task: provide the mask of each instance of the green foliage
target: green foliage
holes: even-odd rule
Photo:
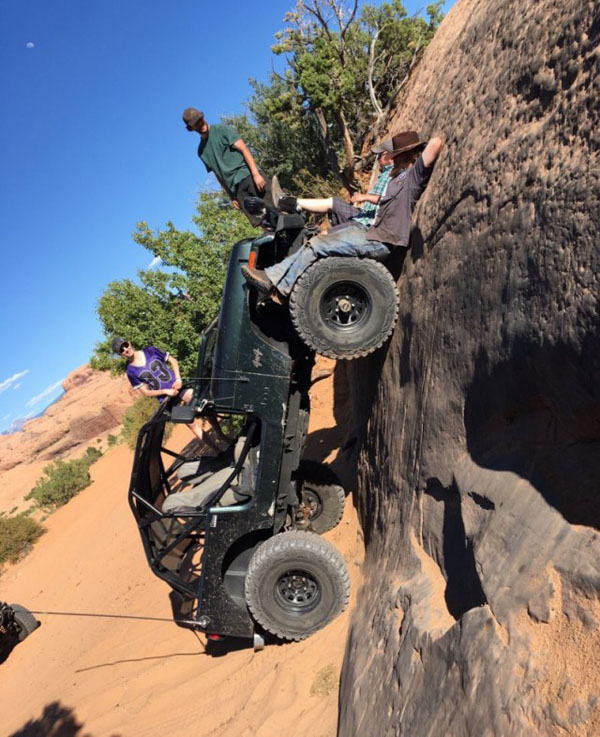
[[[116,435],[110,433],[107,437],[107,443],[109,448],[111,448],[117,445],[120,441],[120,437]]]
[[[91,478],[88,470],[90,463],[87,457],[70,461],[58,460],[43,468],[43,474],[34,487],[25,498],[33,500],[36,506],[45,508],[62,506],[83,489],[91,484]]]
[[[159,408],[156,398],[141,396],[136,402],[127,409],[123,418],[123,428],[121,434],[123,439],[131,449],[135,449],[136,444],[139,432],[144,424],[149,421]],[[165,428],[164,439],[166,439],[170,436],[172,429],[172,425],[166,424]]]
[[[45,529],[35,520],[23,514],[12,517],[0,517],[0,564],[7,561],[14,562],[27,553],[37,538],[45,532]]]
[[[302,106],[302,99],[291,84],[272,73],[269,86],[250,79],[254,92],[247,105],[247,114],[223,118],[224,122],[234,126],[240,135],[252,150],[261,167],[268,173],[277,173],[281,184],[298,195],[310,196],[316,192],[337,193],[339,186],[330,169],[324,149],[319,143],[319,134],[317,122],[313,113]]]
[[[83,460],[87,463],[88,467],[97,461],[103,454],[101,450],[93,446],[89,446],[86,450],[83,456]]]
[[[232,121],[255,150],[263,166],[282,175],[283,183],[293,181],[296,192],[303,193],[298,174],[303,169],[327,180],[332,177],[350,184],[367,135],[376,122],[383,131],[399,90],[431,39],[443,17],[441,0],[427,7],[427,19],[419,16],[409,17],[402,3],[396,0],[376,6],[366,4],[359,13],[353,0],[299,0],[294,11],[285,14],[285,28],[277,34],[273,52],[286,58],[286,69],[282,75],[272,75],[269,86],[254,83],[254,95],[247,106],[258,130],[251,133],[239,118]]]
[[[136,348],[155,345],[173,354],[179,362],[182,376],[191,378],[194,374],[201,332],[218,312],[229,253],[235,242],[256,232],[245,217],[231,207],[229,201],[221,193],[205,192],[200,194],[194,222],[199,233],[177,230],[172,223],[167,223],[166,229],[154,232],[142,221],[133,236],[134,241],[160,259],[164,268],[140,270],[138,283],[128,279],[110,283],[99,301],[97,311],[107,339],[97,345],[91,362],[92,368],[120,373],[125,370],[126,362],[113,356],[110,346],[112,337],[119,335],[131,341]]]

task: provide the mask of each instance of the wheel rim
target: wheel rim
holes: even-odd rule
[[[334,329],[344,331],[353,329],[368,319],[371,311],[371,300],[367,291],[357,283],[351,282],[338,282],[326,290],[322,296],[320,303],[320,314],[325,323]]]
[[[302,491],[302,506],[304,509],[308,509],[309,515],[309,519],[312,520],[316,519],[320,514],[322,510],[322,504],[319,495],[311,489],[305,487]]]
[[[302,614],[312,611],[318,604],[321,598],[321,587],[317,578],[308,571],[296,569],[284,572],[277,580],[275,587],[275,598],[279,605],[287,611]]]

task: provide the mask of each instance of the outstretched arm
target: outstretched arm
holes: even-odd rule
[[[435,162],[444,146],[442,139],[438,137],[434,137],[429,140],[422,154],[423,162],[426,167],[431,167]]]
[[[171,355],[169,355],[168,359],[167,359],[173,370],[175,377],[175,381],[172,387],[173,389],[177,390],[181,389],[182,385],[180,374],[179,365],[176,359]]]
[[[259,171],[254,158],[244,141],[240,138],[233,143],[233,147],[241,153],[249,169],[254,182],[258,191],[263,192],[266,187],[266,183]]]

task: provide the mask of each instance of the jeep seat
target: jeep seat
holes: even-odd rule
[[[161,506],[164,513],[178,511],[193,510],[203,506],[221,487],[228,479],[240,458],[247,437],[240,436],[234,446],[233,459],[226,467],[214,472],[201,471],[199,475],[187,479],[193,488],[188,491],[184,491],[168,495]],[[238,475],[229,486],[219,501],[219,506],[228,506],[238,503],[246,502],[252,495],[254,488],[254,479],[256,470],[254,460],[254,453],[250,449]]]

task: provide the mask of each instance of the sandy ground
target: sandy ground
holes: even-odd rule
[[[47,531],[27,558],[5,570],[0,579],[0,599],[24,604],[32,610],[161,617],[168,621],[72,616],[37,615],[43,625],[15,649],[1,666],[0,729],[2,736],[33,735],[72,737],[183,735],[191,731],[204,737],[255,737],[286,736],[334,737],[337,723],[337,688],[349,618],[359,581],[363,544],[350,496],[342,524],[326,536],[342,551],[351,573],[353,598],[349,609],[324,630],[301,643],[272,645],[257,654],[241,640],[207,652],[203,636],[173,625],[168,586],[152,575],[145,561],[139,536],[126,500],[132,453],[122,445],[111,450],[92,467],[93,484],[46,520]],[[315,385],[307,456],[334,462],[344,431],[334,427],[331,377]],[[178,428],[169,444],[173,447],[187,443],[190,437],[185,428]]]

